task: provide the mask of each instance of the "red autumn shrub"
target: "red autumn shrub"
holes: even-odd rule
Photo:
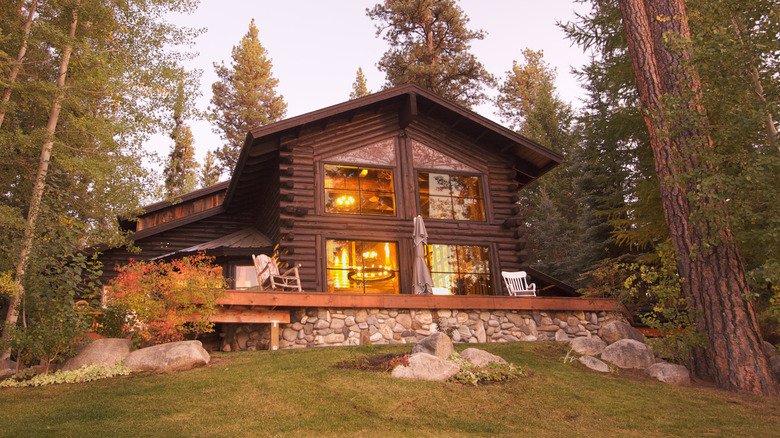
[[[117,269],[120,273],[111,284],[111,294],[108,298],[108,304],[128,309],[134,317],[133,333],[141,342],[156,344],[182,340],[185,335],[205,333],[213,331],[213,324],[207,319],[217,311],[216,300],[224,294],[226,283],[221,267],[213,263],[213,258],[200,254],[168,262],[160,261],[156,262],[134,261]]]

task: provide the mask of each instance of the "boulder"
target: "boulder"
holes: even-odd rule
[[[607,345],[604,341],[595,338],[579,337],[571,340],[570,343],[570,347],[577,353],[581,355],[594,356],[598,356],[603,352]]]
[[[567,333],[562,329],[558,329],[555,334],[555,341],[560,342],[568,342],[570,339]]]
[[[0,373],[4,370],[12,370],[14,374],[17,366],[17,362],[7,359],[0,359]]]
[[[413,348],[411,354],[420,353],[426,353],[442,359],[446,359],[455,352],[451,340],[445,333],[437,332],[419,341]]]
[[[601,359],[614,364],[620,368],[624,368],[645,369],[656,362],[651,349],[648,345],[631,339],[621,339],[606,347],[601,355]]]
[[[776,355],[771,357],[769,361],[770,363],[770,367],[773,373],[774,373],[777,380],[780,381],[780,355]]]
[[[75,370],[87,365],[96,365],[113,366],[129,354],[132,343],[129,339],[119,338],[105,338],[95,340],[87,345],[75,356],[67,360],[63,365],[62,370],[67,371]]]
[[[143,371],[166,372],[185,370],[207,364],[210,360],[210,356],[202,346],[201,341],[186,341],[164,344],[141,349],[135,351],[126,356],[124,364],[134,371]]]
[[[417,379],[437,381],[445,381],[460,371],[460,366],[454,363],[426,353],[416,353],[411,355],[408,361],[409,366],[399,365],[393,369],[392,376],[398,378]]]
[[[600,329],[598,334],[600,338],[608,344],[611,344],[622,339],[632,339],[642,343],[646,340],[640,331],[628,324],[620,321],[614,321],[605,325]]]
[[[684,366],[675,364],[660,362],[649,366],[645,371],[649,375],[664,383],[676,386],[687,386],[691,383],[689,370]]]
[[[467,360],[477,367],[481,367],[486,365],[491,362],[495,362],[503,364],[508,364],[508,362],[502,358],[498,356],[492,354],[485,351],[474,348],[467,348],[459,354],[463,359]]]
[[[609,369],[608,365],[602,361],[594,357],[586,355],[579,358],[579,362],[586,366],[588,368],[600,372],[604,373],[608,373]]]

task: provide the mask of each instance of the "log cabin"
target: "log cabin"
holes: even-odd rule
[[[223,311],[212,319],[219,324],[218,348],[224,350],[403,342],[412,342],[444,326],[451,328],[459,342],[479,342],[552,339],[561,330],[570,336],[590,336],[604,321],[616,318],[614,301],[578,298],[573,288],[530,267],[517,206],[518,191],[560,164],[563,157],[504,127],[411,83],[251,130],[247,136],[231,180],[180,196],[174,203],[162,202],[148,206],[140,217],[120,222],[141,252],[133,255],[121,248],[105,250],[101,257],[105,267],[104,284],[116,275],[112,268],[133,258],[155,260],[202,252],[215,257],[230,282],[230,290],[222,301]],[[303,292],[259,291],[251,255],[270,254],[286,266],[298,265]],[[413,218],[422,215],[428,234],[425,256],[438,295],[413,295]],[[500,271],[527,270],[538,291],[538,298],[509,298]]]

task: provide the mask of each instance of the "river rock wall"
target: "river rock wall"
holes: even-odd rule
[[[437,331],[447,333],[454,342],[473,343],[531,341],[566,341],[575,337],[596,337],[601,326],[615,320],[623,320],[622,316],[613,312],[551,312],[504,310],[454,310],[405,309],[303,308],[291,311],[291,322],[279,326],[279,348],[285,349],[324,346],[343,346],[350,345],[415,343]],[[220,333],[222,351],[269,349],[271,332],[270,324],[223,324]]]

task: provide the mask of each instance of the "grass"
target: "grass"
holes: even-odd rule
[[[368,354],[396,354],[408,352],[412,346],[352,347],[214,354],[209,367],[165,375],[142,374],[75,385],[0,390],[0,436],[343,436],[518,436],[528,434],[535,437],[584,436],[631,436],[654,437],[679,436],[778,436],[780,429],[780,399],[733,394],[706,387],[677,388],[665,385],[634,372],[621,371],[618,375],[601,375],[575,363],[562,363],[567,351],[560,345],[549,343],[484,344],[480,347],[527,369],[530,377],[479,387],[448,383],[392,379],[389,374],[333,367],[338,363]]]

